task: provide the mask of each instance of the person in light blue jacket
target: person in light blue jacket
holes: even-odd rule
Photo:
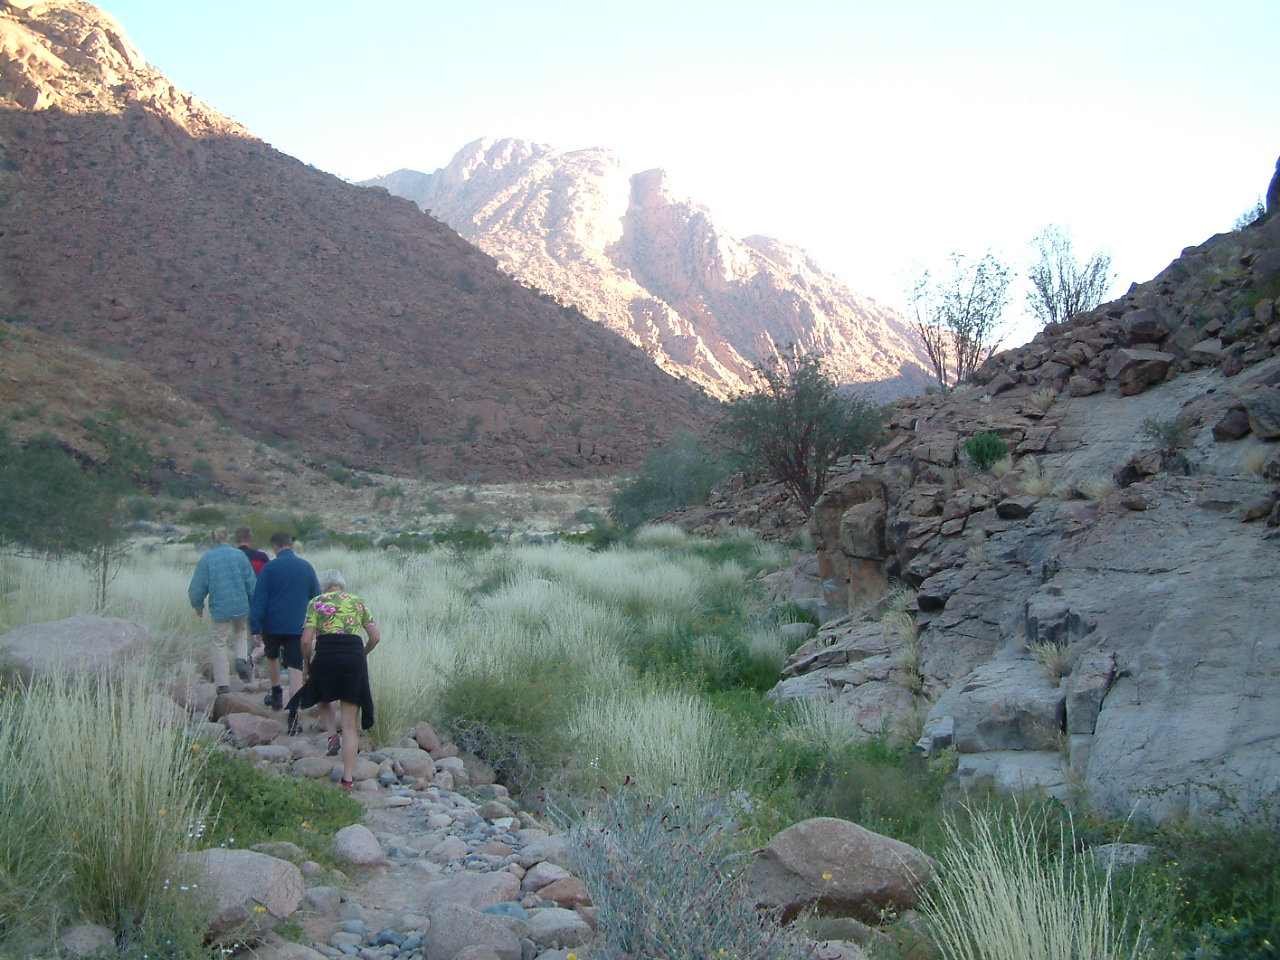
[[[210,647],[211,665],[218,694],[230,693],[227,640],[232,637],[236,674],[246,683],[252,675],[248,660],[248,621],[256,580],[252,565],[246,556],[228,542],[229,534],[226,528],[218,527],[212,533],[213,546],[199,560],[189,586],[189,600],[198,617],[203,619],[206,597],[212,623]]]

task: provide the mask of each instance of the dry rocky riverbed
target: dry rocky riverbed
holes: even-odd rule
[[[347,826],[334,837],[335,860],[348,865],[338,873],[303,859],[303,852],[290,844],[260,844],[254,852],[291,863],[298,876],[286,870],[282,884],[292,894],[274,903],[271,893],[240,902],[258,901],[268,909],[246,918],[260,922],[265,936],[255,955],[266,960],[354,957],[383,960],[449,957],[459,960],[559,960],[590,939],[596,918],[584,885],[568,871],[565,843],[512,801],[486,764],[439,737],[423,722],[401,746],[361,752],[353,794],[368,808],[364,823]],[[283,713],[265,716],[258,690],[219,696],[212,710],[218,727],[249,754],[304,778],[337,780],[338,760],[325,755],[325,736],[311,727],[299,737],[284,737]],[[287,941],[266,930],[292,918],[309,946]],[[271,871],[247,859],[242,868],[260,878]]]

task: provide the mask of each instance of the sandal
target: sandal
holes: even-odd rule
[[[335,732],[328,740],[326,750],[326,756],[335,756],[339,753],[341,746],[341,735]]]
[[[354,780],[342,776],[340,782],[343,789],[348,792],[352,792],[354,787]]]

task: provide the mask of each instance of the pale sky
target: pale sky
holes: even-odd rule
[[[149,61],[173,81],[287,154],[346,179],[360,180],[404,167],[429,172],[445,165],[464,144],[481,137],[518,137],[566,150],[607,147],[633,172],[662,166],[678,192],[707,207],[733,236],[764,234],[803,248],[857,292],[903,310],[912,270],[942,264],[952,250],[980,257],[989,247],[1022,272],[1031,236],[1052,222],[1070,229],[1081,256],[1104,248],[1118,273],[1113,295],[1154,276],[1184,249],[1226,229],[1264,193],[1280,152],[1280,58],[1269,51],[1280,31],[1278,0],[968,0],[733,0],[384,0],[368,4],[322,0],[109,0],[104,4]],[[1009,313],[1012,344],[1031,334],[1020,283]]]

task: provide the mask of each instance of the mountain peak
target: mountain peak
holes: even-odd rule
[[[904,322],[893,312],[851,292],[841,281],[820,269],[803,251],[767,237],[735,238],[719,225],[711,211],[678,193],[662,167],[628,174],[614,154],[602,147],[570,151],[510,139],[475,141],[461,149],[448,166],[431,175],[385,177],[370,182],[419,203],[494,257],[506,272],[551,293],[639,345],[669,372],[686,377],[721,398],[754,387],[752,366],[788,343],[823,354],[834,377],[845,384],[866,384],[882,398],[924,387],[926,362]]]

